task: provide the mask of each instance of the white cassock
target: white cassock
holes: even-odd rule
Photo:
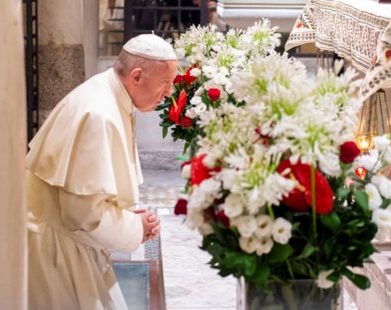
[[[34,223],[30,223],[29,240],[29,309],[73,309],[126,309],[126,305],[110,263],[110,250],[117,249],[133,251],[142,244],[143,228],[141,217],[127,209],[133,207],[138,201],[138,185],[143,182],[133,133],[133,122],[134,107],[128,94],[112,68],[105,72],[93,77],[68,94],[55,108],[30,144],[31,149],[27,156],[27,205],[34,218]]]

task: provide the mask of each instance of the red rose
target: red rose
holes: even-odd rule
[[[210,176],[210,172],[208,168],[203,164],[203,160],[206,156],[206,154],[202,154],[200,155],[192,158],[191,161],[191,175],[190,179],[191,185],[198,185],[204,180],[209,178]]]
[[[291,209],[298,212],[303,212],[309,210],[312,204],[311,177],[311,166],[307,164],[298,163],[294,165],[291,164],[289,160],[282,161],[276,170],[286,178],[295,179],[299,184],[290,193],[288,197],[284,197],[283,202]],[[331,212],[333,208],[333,192],[326,178],[317,170],[315,172],[315,197],[316,213],[321,214],[327,214]]]
[[[219,89],[215,88],[210,88],[212,89],[209,89],[207,93],[208,95],[208,96],[212,102],[216,101],[220,98],[221,92]]]
[[[174,214],[177,215],[186,215],[187,213],[187,200],[183,199],[179,199],[176,204],[174,208]]]
[[[385,53],[385,57],[388,59],[390,59],[391,57],[391,49],[387,50]]]
[[[216,216],[219,221],[226,227],[229,227],[230,224],[230,220],[229,219],[225,214],[224,210],[220,210],[222,211],[218,212]]]
[[[186,117],[183,117],[181,121],[181,125],[186,128],[192,127],[192,119],[189,119],[191,118],[184,116]]]
[[[170,120],[176,124],[179,124],[180,122],[180,117],[183,110],[187,102],[187,98],[186,97],[187,95],[185,90],[182,90],[180,93],[177,101],[176,102],[174,98],[173,101],[173,102],[169,109],[168,115]]]
[[[342,162],[348,164],[353,162],[354,161],[356,157],[360,155],[360,149],[359,149],[354,141],[350,141],[343,143],[340,147],[340,153],[339,157],[341,161]]]
[[[181,75],[176,75],[176,76],[173,83],[175,84],[179,84],[184,81],[183,76]]]

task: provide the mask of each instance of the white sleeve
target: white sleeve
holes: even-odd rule
[[[98,246],[114,250],[123,250],[134,251],[141,245],[143,237],[143,226],[141,216],[125,209],[116,206],[115,202],[111,200],[109,195],[78,195],[59,189],[59,200],[61,208],[61,217],[65,228],[77,235],[81,235],[82,239],[87,239]]]

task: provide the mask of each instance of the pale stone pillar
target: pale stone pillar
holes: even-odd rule
[[[26,148],[26,115],[23,30],[22,13],[22,1],[0,1],[0,10],[1,14],[0,23],[2,45],[0,49],[0,169],[0,309],[27,309],[27,258],[26,213],[24,199],[24,160]]]
[[[41,0],[38,5],[39,39],[39,102],[41,114],[41,121],[43,121],[53,108],[66,94],[85,80],[97,72],[98,50],[98,0]]]

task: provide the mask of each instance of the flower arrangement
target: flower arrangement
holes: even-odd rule
[[[379,227],[391,227],[391,181],[382,173],[384,166],[391,163],[391,146],[387,136],[374,139],[376,148],[363,156],[354,141],[357,113],[361,106],[360,102],[353,98],[355,72],[351,69],[339,77],[328,71],[320,71],[315,79],[308,77],[302,63],[271,52],[268,56],[256,57],[251,64],[233,73],[230,79],[234,104],[226,97],[220,100],[220,106],[206,111],[200,115],[199,125],[203,132],[197,138],[198,151],[193,158],[182,166],[182,174],[187,180],[186,195],[179,199],[175,208],[175,214],[186,214],[186,224],[191,228],[196,228],[203,236],[202,249],[211,254],[210,266],[219,270],[220,275],[241,277],[261,288],[268,288],[273,283],[279,283],[295,279],[313,279],[322,290],[332,288],[344,275],[362,290],[370,286],[369,279],[352,271],[351,267],[361,267],[375,250],[371,242],[375,236]]]
[[[175,42],[175,49],[179,59],[184,59],[189,67],[176,77],[174,84],[174,91],[172,97],[166,99],[163,104],[159,106],[161,121],[161,125],[163,129],[163,138],[168,134],[168,128],[172,129],[171,134],[174,140],[180,139],[185,141],[185,151],[190,145],[194,146],[195,137],[199,135],[202,129],[196,124],[201,115],[208,110],[219,107],[222,102],[239,103],[232,98],[232,85],[229,79],[233,72],[240,70],[256,57],[265,56],[279,44],[279,34],[275,33],[276,28],[271,28],[268,20],[263,20],[244,30],[231,30],[224,34],[217,31],[214,25],[202,26],[193,26]]]

